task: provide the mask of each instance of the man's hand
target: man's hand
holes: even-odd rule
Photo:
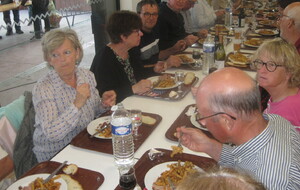
[[[208,137],[202,131],[198,129],[181,127],[176,129],[176,135],[179,139],[181,135],[181,144],[185,146],[191,150],[198,152],[202,152],[206,153],[211,156],[214,160],[218,161],[220,157],[220,155],[222,148],[222,144],[215,140]]]
[[[198,39],[198,37],[193,35],[189,35],[184,38],[184,39],[186,43],[187,46],[190,46],[195,43]]]

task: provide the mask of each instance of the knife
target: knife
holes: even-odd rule
[[[53,179],[53,176],[57,174],[62,167],[64,167],[64,166],[67,162],[68,161],[64,161],[60,166],[47,177],[43,182],[43,184],[47,183],[52,177]]]

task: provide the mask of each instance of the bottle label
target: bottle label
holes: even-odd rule
[[[203,51],[206,53],[213,53],[215,50],[215,46],[213,45],[208,46],[204,45],[203,47]]]
[[[112,125],[112,134],[117,135],[129,135],[131,133],[132,125],[130,124],[131,125],[117,126]]]

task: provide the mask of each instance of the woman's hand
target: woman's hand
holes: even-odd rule
[[[106,107],[110,107],[114,105],[115,105],[116,101],[116,94],[114,90],[109,90],[111,91],[105,91],[102,95],[102,104]]]
[[[88,83],[83,83],[85,84],[78,85],[76,88],[76,99],[75,97],[74,105],[79,109],[83,106],[84,106],[87,100],[90,96],[91,95],[90,92],[90,87]]]
[[[132,86],[133,93],[136,94],[142,94],[146,92],[150,91],[152,84],[150,80],[144,79],[142,80],[139,81],[139,82]]]

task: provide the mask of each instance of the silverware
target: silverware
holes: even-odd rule
[[[68,161],[64,161],[60,166],[47,177],[43,182],[43,184],[47,183],[52,177],[53,179],[53,176],[57,174],[62,167],[64,167],[64,166],[67,162]]]
[[[172,189],[170,190],[175,190],[175,188],[176,188],[174,184],[170,178],[170,177],[167,178],[170,188]]]
[[[107,123],[106,125],[99,130],[97,131],[88,138],[92,138],[101,132],[109,126]]]
[[[181,131],[180,133],[180,137],[178,139],[178,145],[176,146],[181,147],[182,147],[181,141],[182,133]]]

